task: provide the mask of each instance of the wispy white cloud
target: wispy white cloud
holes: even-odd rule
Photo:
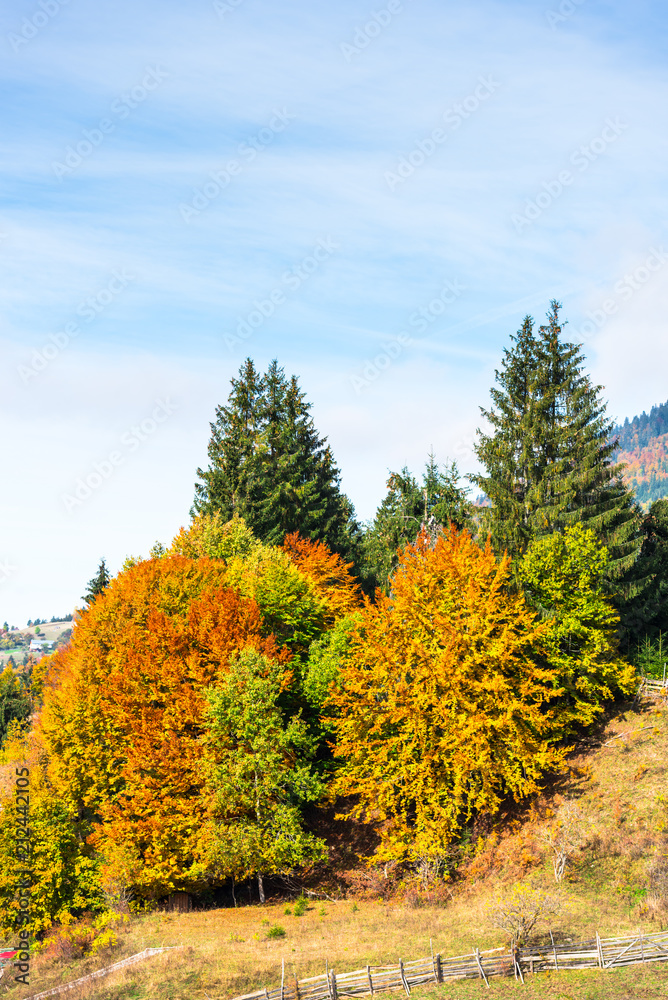
[[[29,458],[21,500],[5,496],[7,539],[16,539],[16,574],[4,582],[1,595],[18,616],[55,614],[60,596],[70,604],[104,553],[117,565],[127,550],[145,551],[157,536],[166,541],[187,515],[196,465],[205,460],[208,422],[245,352],[263,364],[274,355],[301,378],[342,467],[345,486],[366,518],[382,495],[387,468],[419,467],[430,447],[472,469],[471,440],[503,347],[528,310],[540,319],[552,295],[561,299],[576,331],[624,273],[665,238],[667,77],[663,53],[668,17],[653,0],[639,8],[588,0],[567,23],[549,28],[549,4],[479,0],[467,6],[408,0],[380,36],[347,63],[340,48],[374,12],[366,0],[314,7],[301,1],[246,0],[229,16],[218,18],[212,4],[102,2],[92,11],[74,0],[15,53],[6,38],[33,8],[10,0],[0,16],[5,48],[0,77],[8,94],[0,153],[2,399],[15,463]],[[605,385],[613,414],[622,417],[665,398],[665,275],[661,270],[586,342],[594,377]],[[58,504],[58,494],[95,462],[161,392],[180,398],[179,412],[69,521]],[[320,238],[332,236],[341,249],[237,351],[229,352],[223,337]],[[358,396],[349,380],[449,280],[460,280],[467,291]],[[68,323],[119,267],[137,276],[34,380],[21,381],[16,368]],[[178,208],[267,124],[276,108],[285,108],[296,118],[187,226]],[[384,175],[444,121],[444,114],[471,95],[481,75],[491,75],[500,85],[392,192]],[[51,165],[141,83],[147,67],[160,65],[167,74],[72,172],[58,180]],[[511,219],[569,164],[575,179],[520,233]],[[572,155],[597,138],[609,116],[629,125],[585,171],[574,170]],[[44,569],[47,540],[59,570]]]

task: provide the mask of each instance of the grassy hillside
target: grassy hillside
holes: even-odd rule
[[[656,857],[668,855],[668,796],[665,791],[668,762],[668,712],[653,703],[612,713],[596,738],[572,756],[569,770],[523,812],[511,808],[479,843],[446,888],[438,905],[411,889],[382,895],[375,899],[350,898],[311,900],[304,915],[294,916],[290,899],[269,904],[180,914],[159,912],[133,917],[118,930],[118,943],[94,956],[77,958],[65,941],[56,939],[34,962],[30,990],[2,979],[3,995],[20,1000],[41,989],[66,982],[149,947],[182,945],[179,950],[159,956],[67,996],[127,1000],[137,997],[205,999],[226,998],[279,982],[284,958],[287,975],[301,977],[323,973],[325,963],[341,972],[369,964],[385,964],[429,955],[430,937],[436,950],[451,955],[504,945],[504,935],[489,922],[488,908],[495,898],[518,882],[555,889],[550,850],[543,836],[565,801],[576,805],[581,843],[560,890],[562,910],[549,920],[556,940],[591,938],[597,929],[603,936],[633,934],[640,926],[649,932],[668,927],[668,900],[653,890],[647,873]],[[589,999],[668,996],[668,964],[616,972],[566,974],[539,977],[524,988],[521,996]],[[515,995],[515,982],[493,981],[489,995],[477,981],[431,989],[434,998]],[[282,926],[285,936],[271,937],[271,927]],[[548,928],[545,922],[537,930],[544,940]]]
[[[8,648],[0,649],[0,667],[5,665],[11,655],[17,665],[23,662],[23,658],[28,654],[30,643],[33,639],[44,640],[58,644],[65,642],[71,633],[73,623],[66,621],[53,622],[39,626],[39,632],[36,626],[27,627],[5,635],[5,642]]]

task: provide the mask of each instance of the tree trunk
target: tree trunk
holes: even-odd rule
[[[261,873],[258,873],[257,877],[258,881],[258,886],[260,902],[262,905],[266,902],[263,883],[263,877]]]

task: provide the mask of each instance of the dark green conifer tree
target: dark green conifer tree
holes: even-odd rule
[[[349,558],[355,558],[358,532],[351,501],[340,491],[340,474],[326,439],[319,436],[310,413],[311,407],[294,376],[288,380],[276,361],[272,361],[264,377],[258,374],[251,360],[247,359],[233,385],[226,405],[217,408],[208,451],[210,463],[208,470],[196,470],[201,482],[196,484],[193,513],[213,513],[219,509],[227,520],[236,513],[244,518],[258,538],[269,544],[280,544],[287,533],[297,530],[305,537],[326,542],[333,550]]]
[[[452,523],[461,528],[472,528],[471,507],[466,495],[466,490],[459,486],[459,475],[456,463],[440,467],[430,453],[420,485],[405,466],[399,473],[391,473],[387,482],[387,494],[377,511],[373,522],[367,528],[363,541],[364,563],[364,576],[368,590],[376,585],[387,591],[398,560],[398,551],[415,541],[422,525],[446,526]]]
[[[215,422],[211,423],[211,436],[208,447],[209,466],[208,470],[196,469],[201,482],[196,484],[193,512],[210,514],[220,510],[226,521],[247,508],[252,487],[253,459],[259,430],[260,412],[263,401],[262,379],[249,357],[242,366],[238,378],[230,380],[232,388],[228,398],[227,406],[217,405]]]
[[[515,557],[522,556],[531,539],[562,530],[566,524],[581,521],[594,531],[610,551],[609,578],[618,589],[634,563],[640,547],[639,512],[632,493],[621,481],[621,467],[613,462],[614,444],[610,437],[613,424],[606,415],[606,404],[600,399],[601,386],[593,386],[584,368],[585,359],[578,345],[561,340],[563,327],[559,316],[560,304],[553,300],[545,323],[535,335],[532,318],[527,316],[510,349],[505,349],[502,370],[495,375],[498,386],[491,393],[495,408],[481,411],[493,427],[490,436],[480,432],[476,451],[486,473],[470,477],[493,502],[485,517],[495,546]]]
[[[486,471],[485,475],[470,476],[471,480],[482,489],[493,506],[483,511],[483,528],[491,533],[493,546],[500,552],[506,550],[512,555],[524,553],[531,539],[536,510],[540,502],[536,489],[541,479],[541,459],[538,445],[541,392],[539,385],[539,344],[534,332],[534,320],[527,315],[517,335],[510,337],[513,346],[504,349],[502,368],[494,373],[498,387],[490,389],[493,405],[491,409],[479,408],[492,428],[492,433],[487,435],[478,430],[479,439],[475,450]]]
[[[646,638],[652,643],[662,636],[668,636],[668,500],[661,499],[654,502],[642,523],[642,548],[638,559],[628,575],[628,597],[620,604],[622,648],[631,654]]]
[[[88,605],[100,594],[105,590],[109,583],[111,578],[106,566],[106,560],[102,558],[97,573],[88,583],[86,593],[81,597]]]

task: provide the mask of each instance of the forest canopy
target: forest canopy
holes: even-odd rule
[[[331,846],[318,817],[332,807],[369,831],[366,863],[446,870],[454,847],[508,803],[530,800],[612,701],[633,693],[639,663],[651,670],[655,642],[661,644],[668,606],[668,520],[663,500],[644,513],[623,478],[600,386],[591,383],[580,347],[565,339],[559,304],[553,301],[543,326],[527,316],[503,355],[477,442],[480,471],[462,482],[457,465],[428,454],[421,477],[404,468],[389,472],[386,494],[369,524],[358,524],[330,447],[318,431],[300,382],[273,362],[262,375],[248,358],[212,422],[208,469],[198,469],[191,519],[167,547],[158,543],[144,559],[129,558],[114,577],[103,560],[87,587],[68,642],[49,656],[0,674],[0,736],[3,765],[30,767],[34,881],[30,930],[40,935],[53,924],[121,905],[148,910],[179,890],[201,899],[241,880],[253,885],[261,902],[269,882],[327,869]],[[0,790],[0,925],[8,934],[22,922],[15,889],[22,865],[7,791]],[[663,408],[656,408],[620,434],[641,442],[646,429],[662,427]],[[470,482],[485,494],[485,506],[472,504]]]

